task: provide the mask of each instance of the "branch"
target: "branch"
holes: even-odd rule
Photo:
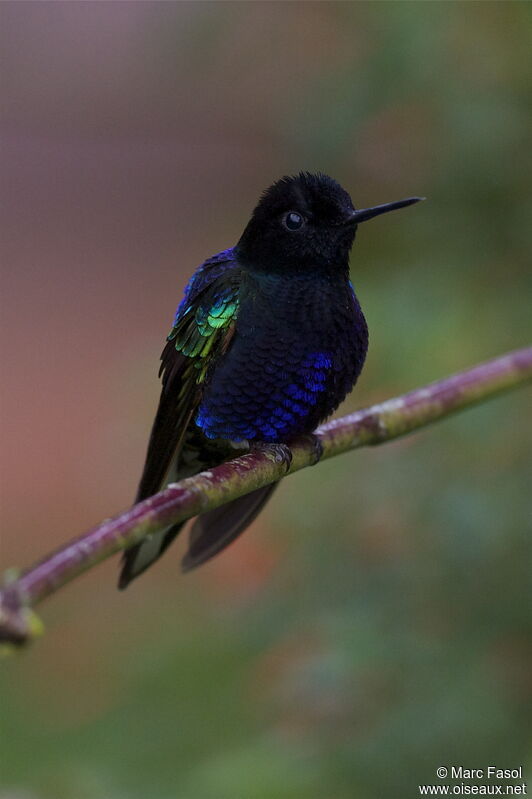
[[[283,447],[252,451],[212,469],[170,485],[164,490],[76,538],[17,577],[12,569],[6,575],[4,588],[0,593],[0,641],[21,645],[35,636],[41,626],[31,608],[62,586],[105,559],[167,526],[212,509],[316,462],[315,440],[308,436],[297,440],[291,447],[292,460],[288,462]],[[532,347],[512,352],[458,374],[326,424],[315,431],[322,448],[321,459],[329,458],[359,447],[383,443],[416,430],[467,407],[532,380]]]

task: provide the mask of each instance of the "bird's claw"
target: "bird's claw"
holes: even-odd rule
[[[319,436],[313,433],[301,435],[299,439],[303,445],[310,445],[311,456],[312,460],[311,465],[315,465],[320,462],[323,455],[323,445]]]
[[[253,451],[266,454],[272,456],[275,463],[284,464],[287,472],[290,470],[292,459],[292,452],[290,448],[287,444],[281,443],[257,442],[250,443],[250,451],[253,452]]]

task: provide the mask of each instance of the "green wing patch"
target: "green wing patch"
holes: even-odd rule
[[[200,383],[204,381],[209,361],[209,356],[218,345],[222,345],[236,319],[238,308],[238,286],[234,284],[226,284],[222,286],[214,287],[204,295],[199,303],[191,305],[184,310],[169,334],[168,341],[173,341],[176,350],[186,357],[193,359],[193,366],[198,372],[195,382]]]

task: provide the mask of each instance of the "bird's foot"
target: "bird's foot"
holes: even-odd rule
[[[284,464],[287,474],[290,469],[292,461],[292,453],[290,448],[287,444],[281,443],[259,442],[254,441],[250,443],[250,452],[256,452],[268,455],[273,459],[275,463]]]
[[[298,441],[306,447],[310,448],[312,463],[311,461],[311,465],[316,465],[321,459],[323,455],[323,445],[319,436],[313,433],[307,433],[309,434],[304,434],[298,437]]]

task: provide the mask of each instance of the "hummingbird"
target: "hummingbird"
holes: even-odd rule
[[[186,287],[161,356],[162,391],[147,450],[147,455],[136,497],[136,503],[158,492],[167,484],[220,464],[239,448],[285,444],[301,435],[310,433],[334,411],[352,389],[362,371],[368,347],[368,327],[349,276],[349,257],[358,225],[381,214],[418,203],[420,196],[357,210],[348,194],[331,176],[306,172],[281,178],[263,193],[237,245],[208,258],[193,274]],[[238,537],[251,523],[276,488],[273,483],[197,517],[191,529],[189,545],[181,565],[185,572],[207,561]],[[180,522],[150,536],[124,553],[118,587],[123,589],[161,556],[185,524]]]

